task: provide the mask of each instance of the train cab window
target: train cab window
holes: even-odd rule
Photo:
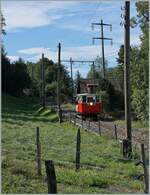
[[[82,103],[86,103],[86,96],[82,96]]]
[[[92,97],[87,97],[87,103],[93,102],[94,104],[95,100],[93,97]]]

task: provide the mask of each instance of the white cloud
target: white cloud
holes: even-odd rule
[[[19,58],[19,56],[7,56],[10,60],[12,62],[17,61]]]
[[[63,47],[62,45],[61,59],[68,59],[71,57],[75,60],[79,59],[84,60],[90,60],[94,59],[97,55],[101,55],[101,46],[97,45],[92,46],[88,45],[84,46],[72,47]],[[31,59],[34,61],[38,60],[40,58],[43,52],[45,56],[52,60],[57,61],[57,55],[58,57],[57,48],[55,51],[49,48],[39,47],[36,48],[31,48],[23,49],[18,51],[19,53],[29,55],[29,56],[32,55]],[[105,55],[107,59],[115,54],[117,54],[117,47],[113,46],[106,45],[105,48]]]
[[[132,34],[130,38],[130,41],[131,45],[136,45],[136,46],[140,45],[141,41],[140,42],[139,34]]]
[[[62,24],[64,25],[60,26],[62,28],[71,30],[76,31],[83,31],[88,32],[92,31],[91,28],[92,27],[84,27],[86,26],[83,27],[82,25],[78,24]]]
[[[6,30],[10,30],[18,28],[30,28],[48,25],[53,23],[57,20],[63,17],[63,15],[59,12],[63,9],[67,9],[65,8],[70,7],[78,3],[76,2],[69,2],[43,1],[17,1],[2,1],[2,12],[6,20]]]

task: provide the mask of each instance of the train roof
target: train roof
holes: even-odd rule
[[[81,94],[77,94],[77,96],[95,96],[96,94],[83,93]]]

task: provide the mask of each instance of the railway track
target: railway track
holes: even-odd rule
[[[75,115],[76,115],[75,111],[73,111],[70,113],[69,111],[65,110],[65,112],[63,112],[64,117],[68,120],[70,120],[70,114],[72,115],[71,117],[71,121],[76,123],[76,125],[88,131],[92,131],[96,133],[100,133],[99,130],[100,129],[101,133],[102,134],[106,134],[110,136],[111,138],[115,138],[115,125],[113,122],[107,121],[100,121],[100,127],[99,129],[99,121],[95,121],[85,120],[85,121],[81,119],[76,117],[76,119],[75,120]],[[132,131],[132,140],[134,145],[140,145],[138,144],[144,143],[147,150],[149,147],[149,141],[148,136],[147,134],[142,132],[142,130],[134,129]],[[121,140],[126,138],[126,130],[124,127],[118,126],[117,127],[117,133],[118,139],[120,139]]]
[[[93,121],[85,120],[85,121],[81,119],[76,117],[76,120],[75,118],[76,114],[75,110],[71,110],[65,109],[63,107],[62,111],[62,115],[64,119],[69,120],[74,123],[75,122],[77,126],[78,126],[88,131],[92,131],[96,133],[99,133],[99,122],[97,121]],[[142,130],[134,129],[132,131],[132,140],[134,145],[138,145],[142,143],[144,143],[147,150],[149,147],[149,138],[147,134],[142,132]],[[110,136],[111,138],[115,138],[115,127],[113,122],[107,121],[102,121],[101,119],[100,124],[101,135],[102,134],[106,134]],[[118,139],[120,139],[121,140],[126,138],[126,130],[124,127],[118,126],[117,127],[117,133]],[[55,106],[52,108],[56,111],[57,111],[57,107]]]

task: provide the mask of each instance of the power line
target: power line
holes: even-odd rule
[[[93,69],[93,79],[95,83],[95,76],[94,78],[95,72],[95,65],[93,60],[72,60],[72,58],[69,59],[71,60],[61,60],[61,62],[70,62],[71,75],[72,85],[72,91],[75,91],[73,90],[74,86],[73,79],[73,74],[72,65],[75,63],[83,63],[81,64],[88,63],[92,63]]]

